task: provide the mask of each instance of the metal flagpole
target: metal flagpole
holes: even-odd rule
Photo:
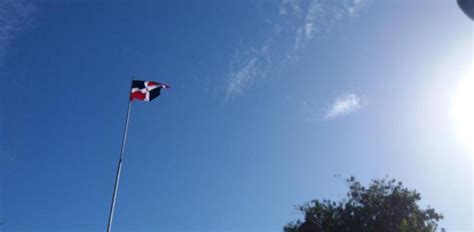
[[[131,107],[132,102],[129,98],[129,102],[127,112],[125,127],[124,132],[120,154],[119,162],[118,163],[116,176],[114,188],[111,205],[110,210],[108,223],[107,228],[107,232],[110,232],[112,224],[115,207],[116,198],[117,196],[117,192],[119,185],[120,177],[122,166],[124,154],[125,146],[127,138],[128,127],[129,123]],[[132,77],[132,81],[133,83],[133,79]]]

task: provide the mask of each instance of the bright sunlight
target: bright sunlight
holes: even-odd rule
[[[452,100],[452,115],[459,139],[470,148],[474,155],[474,72],[469,72],[459,83],[454,93]]]

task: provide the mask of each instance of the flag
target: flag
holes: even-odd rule
[[[152,100],[159,96],[162,88],[166,89],[171,87],[168,85],[156,82],[150,81],[133,80],[131,89],[130,100],[132,101],[135,99],[143,101],[147,101],[147,102]]]

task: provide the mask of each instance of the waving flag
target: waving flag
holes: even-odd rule
[[[156,82],[150,81],[133,80],[131,89],[130,100],[132,101],[135,99],[148,102],[154,99],[160,95],[161,88],[166,89],[171,87],[168,85]]]
[[[136,99],[143,101],[150,101],[154,99],[159,96],[162,88],[166,89],[171,87],[168,85],[151,81],[132,80],[130,98],[128,105],[125,124],[125,128],[120,153],[120,157],[118,162],[114,188],[112,196],[112,200],[109,214],[109,218],[107,226],[107,232],[110,232],[111,230],[115,208],[116,199],[118,190],[123,161],[124,154],[127,137],[128,125],[129,125],[131,109],[132,101]]]

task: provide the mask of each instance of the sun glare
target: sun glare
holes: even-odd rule
[[[459,139],[470,148],[474,156],[474,73],[470,72],[458,85],[453,97],[452,102],[452,115]]]

